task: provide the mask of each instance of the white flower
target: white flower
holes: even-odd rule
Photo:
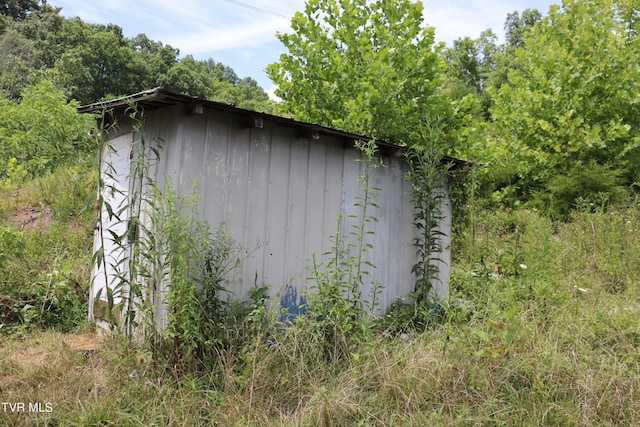
[[[526,270],[528,268],[527,265],[523,264],[520,264],[519,266],[521,269]]]

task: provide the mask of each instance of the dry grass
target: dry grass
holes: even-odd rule
[[[51,412],[11,412],[9,407],[0,408],[0,426],[56,425],[63,426],[128,425],[186,426],[233,425],[246,426],[439,425],[466,426],[503,425],[552,425],[565,426],[640,425],[640,267],[640,210],[636,207],[614,213],[579,213],[567,224],[553,224],[533,211],[492,212],[481,215],[477,240],[458,239],[452,281],[452,301],[446,321],[425,331],[399,336],[375,330],[351,348],[349,361],[323,360],[314,337],[302,328],[291,328],[274,339],[254,337],[253,344],[221,355],[221,371],[175,382],[170,368],[155,366],[147,350],[116,337],[101,337],[89,328],[72,334],[32,330],[3,337],[0,343],[0,401],[10,403],[38,403]],[[70,233],[61,244],[71,260],[87,240]],[[86,276],[86,257],[73,268]],[[15,196],[26,202],[25,193]],[[9,216],[16,205],[4,211]]]
[[[378,425],[638,425],[640,421],[640,333],[634,313],[621,310],[610,315],[606,307],[599,308],[589,297],[581,299],[581,314],[541,322],[534,307],[504,322],[518,325],[514,339],[497,350],[502,330],[488,319],[452,324],[405,339],[382,337],[370,339],[350,363],[312,366],[303,364],[287,344],[262,345],[251,368],[236,366],[223,390],[210,386],[201,378],[175,383],[168,374],[153,368],[144,350],[118,339],[97,337],[89,332],[73,335],[46,332],[5,340],[0,348],[0,380],[4,402],[52,402],[52,413],[0,413],[0,425],[178,425],[256,425]]]

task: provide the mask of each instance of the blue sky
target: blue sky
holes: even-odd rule
[[[102,0],[49,0],[48,4],[62,8],[61,14],[66,17],[79,16],[84,22],[105,24],[112,23],[121,27],[125,36],[130,38],[142,32],[152,39],[179,49],[181,57],[190,54],[197,59],[211,58],[233,68],[240,77],[252,77],[267,91],[273,86],[264,71],[267,64],[277,61],[284,49],[275,35],[276,31],[285,32],[290,30],[290,18],[295,12],[304,8],[304,0]],[[447,43],[464,36],[477,37],[483,29],[492,28],[502,41],[504,21],[508,13],[534,7],[546,15],[551,4],[559,3],[559,0],[423,0],[425,8],[425,23],[436,28],[436,38]]]

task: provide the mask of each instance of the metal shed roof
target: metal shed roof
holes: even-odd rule
[[[153,89],[116,99],[94,103],[78,107],[77,112],[82,113],[98,113],[106,110],[124,112],[134,104],[146,109],[156,109],[180,104],[188,106],[194,111],[204,107],[234,113],[246,117],[247,122],[251,122],[253,127],[261,127],[264,121],[272,122],[282,126],[297,129],[302,136],[318,139],[320,135],[339,137],[352,141],[371,139],[366,136],[347,132],[319,125],[304,122],[263,112],[259,112],[240,108],[232,105],[177,93],[158,87]],[[376,143],[382,152],[387,155],[398,156],[402,155],[407,147],[394,144],[381,140],[376,140]],[[451,162],[458,166],[465,165],[465,161],[451,157],[445,156],[443,162]]]

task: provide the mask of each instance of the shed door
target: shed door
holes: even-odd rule
[[[127,296],[129,289],[125,279],[128,275],[128,258],[131,252],[131,244],[127,236],[127,230],[131,214],[129,198],[131,190],[131,156],[134,133],[127,133],[111,140],[104,151],[100,169],[100,178],[103,183],[101,189],[103,201],[101,208],[101,217],[102,223],[98,222],[94,235],[94,253],[102,250],[103,256],[102,262],[94,264],[92,275],[89,317],[104,319],[109,312],[108,308],[109,292],[112,296],[114,306],[118,306]],[[112,312],[112,319],[119,322],[120,310],[116,308]]]

